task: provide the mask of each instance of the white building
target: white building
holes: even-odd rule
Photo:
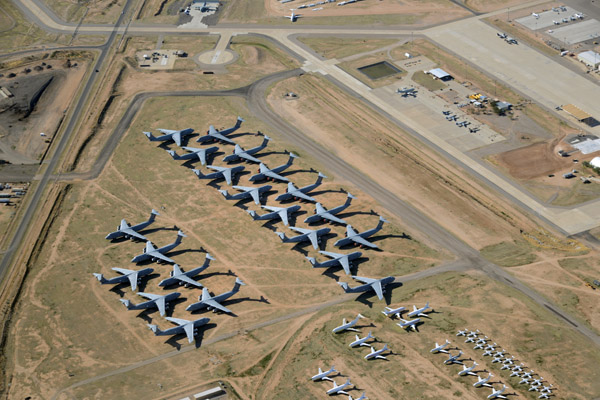
[[[582,62],[588,66],[593,68],[596,69],[599,67],[600,63],[600,54],[590,50],[591,51],[586,51],[578,54],[578,60]]]
[[[591,166],[595,168],[600,168],[600,157],[594,157],[590,162]]]

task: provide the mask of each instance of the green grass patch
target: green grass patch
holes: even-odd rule
[[[431,91],[441,90],[447,87],[443,82],[437,79],[433,79],[432,75],[429,75],[422,71],[418,71],[413,74],[412,79],[414,82],[426,88]]]
[[[298,40],[310,47],[321,55],[326,58],[332,58],[341,59],[353,55],[375,50],[399,42],[395,39],[362,39],[350,38],[328,37],[314,37],[298,37]]]

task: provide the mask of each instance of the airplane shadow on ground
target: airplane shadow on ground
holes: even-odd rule
[[[154,228],[144,229],[140,231],[137,232],[140,234],[145,236],[145,235],[153,233],[160,231],[175,231],[179,230],[175,227],[173,228],[165,227],[158,227]],[[110,240],[110,243],[123,243],[128,241],[132,241],[134,243],[145,243],[143,240],[135,238],[131,239],[127,239],[123,236],[118,238]]]
[[[372,298],[378,298],[373,290],[368,291],[360,294],[355,300],[364,304],[370,308],[373,308],[374,302],[366,300]],[[391,301],[392,291],[396,288],[403,286],[402,282],[393,282],[385,286],[385,291],[383,294],[384,300],[386,304],[384,305],[390,305]]]
[[[306,249],[309,245],[312,249],[312,245],[310,241],[306,241],[302,242],[298,242],[290,249],[298,252],[306,257],[309,253]],[[320,242],[317,250],[321,250],[325,248],[328,240],[338,235],[334,233],[330,233],[325,235],[320,236]]]
[[[277,225],[281,224],[281,226],[284,226],[281,220],[282,219],[274,219],[272,220],[265,220],[262,226],[274,232],[278,231],[277,226]],[[291,226],[296,226],[297,218],[300,215],[306,214],[306,211],[305,211],[299,210],[301,211],[295,212],[291,215],[288,214],[288,227]],[[263,221],[258,220],[262,223]]]
[[[282,172],[278,174],[285,177],[291,176],[289,175],[294,175],[298,173],[315,173],[319,172],[312,168],[308,169],[298,169],[288,170],[282,171]],[[287,182],[280,182],[283,183],[287,184]]]
[[[328,193],[346,193],[342,190],[340,189],[338,190],[328,189],[326,190],[318,190],[312,191],[307,194],[312,197],[313,197]]]
[[[195,341],[194,344],[196,348],[200,348],[204,337],[205,331],[215,328],[217,324],[211,322],[198,328],[198,333],[195,337]],[[176,350],[180,350],[183,345],[178,342],[183,341],[187,344],[187,336],[184,332],[180,334],[177,334],[172,336],[164,342],[170,345],[176,349]]]
[[[372,215],[376,216],[380,215],[373,210],[369,210],[371,211],[358,211],[346,212],[342,211],[342,212],[336,215],[340,218],[346,218],[351,217],[357,215]]]
[[[158,318],[163,318],[160,317],[158,308],[147,308],[149,309],[137,310],[127,310],[130,311],[138,311],[137,318],[141,318],[147,323],[152,323],[153,319]],[[173,311],[177,305],[186,302],[188,299],[185,297],[181,296],[176,299],[168,302],[166,310],[166,317],[172,317]],[[144,299],[136,303],[137,304],[148,300]]]
[[[339,281],[340,277],[333,272],[335,271],[345,275],[345,273],[342,266],[338,264],[339,265],[321,269],[325,270],[321,274],[329,277],[333,279],[337,282]],[[359,265],[369,261],[369,257],[361,257],[350,262],[350,273],[357,276],[358,270]],[[320,269],[319,267],[314,269]]]
[[[230,276],[237,277],[237,275],[230,269],[226,272],[212,272],[204,274],[196,275],[197,281],[208,278],[214,276]]]
[[[141,282],[138,282],[137,289],[133,292],[143,292],[146,287],[149,280],[160,277],[160,274],[154,272],[141,278]],[[129,289],[131,292],[131,285],[129,281],[116,284],[108,290],[115,293],[121,297],[124,297],[125,293],[124,289],[130,288]],[[111,278],[106,278],[109,279]]]
[[[201,169],[202,167],[206,168],[206,166],[203,166],[198,158],[183,160],[173,160],[176,161],[185,161],[180,165],[189,169]],[[206,165],[212,165],[217,157],[226,154],[221,151],[217,151],[206,155]]]
[[[233,300],[227,300],[222,302],[221,305],[228,308],[231,306],[241,302],[259,302],[263,303],[270,304],[270,302],[262,296],[258,299],[254,299],[249,297],[232,299]],[[211,312],[215,314],[226,314],[235,317],[239,317],[235,312],[227,313],[211,310],[210,311],[206,308],[202,308],[191,312],[192,315],[196,315]]]

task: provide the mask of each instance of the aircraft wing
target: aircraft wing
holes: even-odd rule
[[[132,229],[128,227],[120,230],[122,233],[127,235],[135,237],[141,240],[147,241],[147,238],[144,236],[138,233]]]
[[[371,286],[377,295],[380,301],[381,300],[383,299],[383,291],[381,283],[381,281],[377,280],[371,284]]]
[[[345,221],[327,212],[319,214],[321,217],[337,223],[343,224],[347,223]]]
[[[194,327],[192,323],[187,323],[189,324],[183,325],[183,327],[184,329],[188,339],[188,342],[191,343],[194,341]]]
[[[270,170],[266,171],[261,173],[269,178],[276,179],[286,182],[290,180]]]
[[[229,309],[223,306],[217,302],[212,299],[208,299],[203,301],[207,306],[212,307],[226,313],[233,313]]]
[[[122,268],[114,267],[113,266],[112,270],[116,271],[124,275],[132,274],[133,273],[138,271],[136,271]]]
[[[260,163],[261,161],[258,159],[250,155],[245,152],[243,152],[236,155],[239,155],[237,156],[245,160],[251,161],[256,163]]]
[[[202,287],[202,285],[189,277],[187,275],[181,274],[183,275],[173,276],[173,278],[181,281],[194,286],[201,287]]]
[[[154,257],[169,263],[175,263],[175,261],[165,256],[159,252],[157,251],[149,253],[145,253],[148,254],[152,257]]]
[[[315,230],[301,228],[297,227],[290,227],[290,229],[296,232],[303,234],[309,234],[316,231],[313,231]]]
[[[363,245],[372,248],[378,248],[375,244],[371,243],[364,239],[360,236],[356,235],[357,236],[349,237],[350,241],[351,240],[361,245]]]
[[[250,191],[249,192],[253,199],[256,204],[260,204],[260,194],[257,189],[255,189]]]
[[[313,202],[316,201],[311,197],[298,190],[295,191],[290,193],[289,194],[295,197],[298,197],[305,200]]]
[[[138,292],[137,294],[140,296],[150,300],[154,300],[159,298],[163,296],[148,293]]]
[[[156,129],[159,131],[164,134],[173,134],[177,132],[176,130],[160,129]]]
[[[288,226],[288,214],[287,209],[283,209],[279,211],[278,210],[278,214],[283,222],[284,225],[287,226]]]
[[[351,274],[350,269],[350,264],[348,258],[349,257],[342,257],[338,259],[344,270],[344,272],[348,275],[350,275]]]
[[[224,141],[231,144],[235,144],[236,143],[232,140],[217,132],[211,132],[210,135],[211,136],[219,140]]]
[[[357,232],[353,229],[351,225],[347,224],[349,225],[346,225],[346,236],[349,237],[357,235]]]
[[[375,279],[369,278],[357,276],[352,276],[352,278],[360,282],[367,284],[371,284],[379,280]]]
[[[224,177],[228,185],[232,185],[232,170],[230,169],[226,169],[222,171]]]
[[[128,275],[127,276],[130,282],[131,287],[132,291],[136,290],[137,286],[138,277],[138,273],[139,272],[135,271],[134,272]]]
[[[159,311],[160,316],[165,315],[166,304],[166,301],[164,296],[162,296],[156,300],[155,299],[155,303]]]
[[[172,138],[178,147],[182,146],[181,145],[181,133],[182,132],[178,131],[172,135]]]
[[[167,320],[181,326],[185,325],[191,322],[191,321],[188,320],[171,317],[166,317]],[[192,325],[191,323],[190,326]]]
[[[317,232],[315,231],[312,232],[307,235],[311,242],[313,247],[315,250],[319,248]]]
[[[199,152],[195,152],[195,153],[198,157],[202,165],[205,165],[206,163],[206,152],[204,151],[197,151]]]
[[[317,203],[315,204],[316,210],[316,214],[320,214],[325,213],[328,211],[320,204],[322,203]]]

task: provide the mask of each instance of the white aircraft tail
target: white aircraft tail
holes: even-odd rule
[[[158,327],[157,325],[149,324],[146,325],[152,330],[155,335],[158,335],[161,331]]]
[[[384,346],[381,351],[384,352],[384,351],[388,351],[390,349],[387,347],[387,343],[385,344],[384,345]]]
[[[288,239],[284,233],[280,232],[275,232],[279,237],[282,241],[283,242],[287,241]]]
[[[193,169],[192,171],[200,178],[204,177],[204,174],[198,169]]]
[[[387,219],[386,221],[381,215],[376,229],[380,229],[382,228],[384,223],[388,223]]]
[[[319,185],[321,183],[324,178],[326,178],[328,177],[323,174],[319,172],[318,177],[315,183],[317,185]]]
[[[182,230],[179,230],[177,236],[176,240],[175,240],[174,244],[179,244],[181,243],[183,238],[188,236],[181,231]]]
[[[345,292],[347,292],[349,288],[348,284],[345,282],[337,282],[337,284],[341,286]]]
[[[317,267],[318,264],[315,258],[311,257],[305,257],[311,264],[313,267],[313,268]]]
[[[150,132],[143,132],[146,137],[151,141],[156,141],[157,139],[157,138],[153,136],[154,135]]]
[[[119,299],[122,304],[124,304],[124,306],[128,309],[130,309],[131,304],[129,300],[125,299]]]
[[[254,219],[252,220],[256,220],[257,219],[257,215],[255,211],[251,210],[246,210],[246,212]]]
[[[232,291],[235,292],[239,291],[240,287],[246,285],[242,280],[236,277],[235,283],[233,288]]]
[[[93,273],[93,274],[97,279],[99,282],[104,283],[108,281],[103,277],[103,275],[99,273]]]
[[[173,150],[167,150],[167,153],[175,160],[179,160],[180,158],[180,156]]]
[[[228,194],[227,190],[219,189],[221,190],[217,190],[227,199],[229,199],[230,195]]]

